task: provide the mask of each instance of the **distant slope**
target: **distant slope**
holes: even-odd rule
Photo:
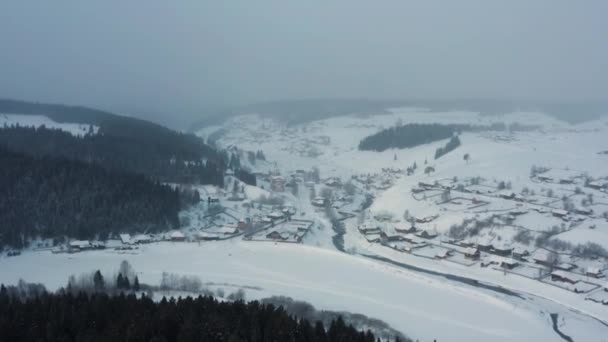
[[[426,108],[432,112],[459,111],[466,111],[477,112],[483,115],[497,115],[521,111],[532,111],[543,112],[556,118],[571,123],[578,123],[593,120],[608,114],[608,103],[588,102],[558,102],[519,100],[465,99],[446,100],[426,99],[325,99],[305,99],[303,100],[293,100],[262,102],[228,108],[206,118],[193,123],[190,130],[194,132],[208,125],[219,125],[227,118],[245,114],[257,114],[278,119],[289,124],[296,124],[334,117],[354,114],[359,115],[376,115],[386,113],[387,109],[398,107],[409,107]]]
[[[45,115],[57,122],[62,123],[74,123],[98,125],[107,120],[114,119],[129,119],[105,111],[79,106],[70,106],[59,104],[49,104],[23,101],[19,100],[5,99],[0,99],[0,113],[4,113],[32,115]]]
[[[222,185],[225,166],[225,158],[195,135],[176,132],[165,127],[143,120],[121,116],[98,110],[88,108],[10,100],[0,100],[0,113],[6,113],[28,115],[44,115],[57,122],[88,124],[98,127],[97,134],[87,134],[77,137],[65,132],[43,128],[13,127],[0,127],[0,144],[8,147],[13,150],[36,156],[54,156],[89,162],[94,162],[109,168],[145,174],[158,180],[170,182],[195,182]]]

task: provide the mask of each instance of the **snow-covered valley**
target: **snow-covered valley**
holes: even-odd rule
[[[157,285],[163,272],[200,276],[203,281],[246,290],[248,300],[280,294],[309,302],[321,309],[357,312],[383,320],[416,341],[604,341],[608,335],[608,260],[589,248],[589,242],[608,249],[608,195],[604,184],[608,184],[608,122],[604,119],[572,125],[539,113],[515,113],[499,116],[485,116],[468,112],[434,112],[413,108],[398,108],[377,116],[344,116],[291,125],[255,114],[230,118],[221,126],[208,127],[196,133],[203,138],[213,137],[216,146],[241,155],[242,165],[257,175],[257,186],[247,185],[226,173],[226,187],[198,186],[203,201],[182,213],[182,231],[152,236],[117,239],[105,249],[70,253],[52,253],[50,248],[31,249],[17,256],[0,258],[0,282],[15,283],[21,278],[55,289],[65,286],[68,276],[98,269],[111,276],[122,259],[131,262],[143,282]],[[406,149],[390,149],[380,152],[358,150],[360,140],[385,128],[412,123],[464,124],[486,126],[515,123],[535,126],[532,130],[463,132],[458,135],[462,146],[438,159],[434,159],[435,151],[446,144],[446,139]],[[246,157],[263,150],[264,158]],[[542,260],[540,254],[551,254],[552,260]]]

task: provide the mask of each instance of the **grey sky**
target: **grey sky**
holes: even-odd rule
[[[2,0],[0,4],[0,97],[79,104],[147,115],[158,120],[160,114],[169,113],[177,120],[218,106],[279,99],[348,97],[381,98],[516,98],[552,100],[605,100],[608,87],[608,1],[526,0],[517,1],[467,0],[452,1],[360,0],[231,0],[169,0],[42,1]]]

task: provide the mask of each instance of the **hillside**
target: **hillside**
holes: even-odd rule
[[[223,181],[222,176],[225,169],[226,159],[196,136],[173,131],[167,128],[147,121],[126,117],[88,108],[34,103],[9,100],[0,100],[0,126],[0,144],[9,147],[13,150],[36,156],[54,156],[89,162],[94,162],[110,169],[121,170],[144,174],[158,180],[168,182],[192,182],[221,185]]]
[[[88,239],[106,236],[111,233],[150,231],[159,231],[178,226],[178,213],[181,206],[187,204],[188,199],[169,187],[151,181],[143,176],[117,171],[109,171],[97,165],[68,160],[63,158],[45,157],[37,158],[18,153],[11,152],[0,147],[0,239],[0,247],[5,244],[18,248],[27,246],[32,239],[41,238],[62,239],[66,237]]]

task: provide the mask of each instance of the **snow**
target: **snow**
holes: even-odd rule
[[[97,134],[99,127],[94,125],[73,123],[60,123],[56,122],[44,115],[4,114],[0,112],[0,127],[5,125],[8,126],[18,125],[24,127],[33,127],[38,128],[43,126],[49,129],[59,129],[75,136],[83,136],[89,133],[90,128],[93,134]]]
[[[20,276],[29,281],[42,282],[52,289],[65,285],[69,274],[78,274],[99,269],[106,275],[114,274],[123,258],[128,260],[136,270],[141,281],[154,284],[159,282],[163,271],[189,275],[199,275],[204,282],[239,284],[241,286],[258,287],[262,290],[247,290],[247,298],[252,299],[275,295],[285,295],[310,302],[321,309],[343,310],[363,313],[371,317],[379,318],[416,339],[424,340],[513,341],[561,341],[552,330],[547,312],[554,312],[556,305],[538,298],[533,301],[519,299],[446,281],[435,277],[425,276],[355,256],[310,246],[259,242],[225,241],[198,244],[184,243],[175,248],[174,244],[164,242],[141,246],[138,254],[119,254],[109,251],[96,251],[74,255],[31,252],[9,259],[0,259],[0,282],[16,283]],[[574,338],[582,336],[602,336],[608,329],[594,320],[566,310],[559,313],[566,317],[566,329],[575,318],[578,326],[571,333]]]

